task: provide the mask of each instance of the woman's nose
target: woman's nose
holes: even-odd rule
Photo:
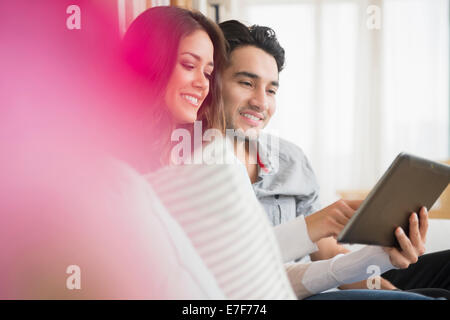
[[[193,81],[193,86],[200,89],[204,89],[203,90],[209,87],[209,80],[203,72],[198,72],[196,75],[195,79]]]

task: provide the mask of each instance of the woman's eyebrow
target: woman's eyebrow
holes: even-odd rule
[[[200,56],[191,52],[183,52],[179,55],[183,55],[187,54],[190,55],[194,58],[199,61],[203,60],[202,59]],[[211,61],[207,64],[210,66],[214,67],[214,63]]]

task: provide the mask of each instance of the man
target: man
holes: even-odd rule
[[[338,201],[319,211],[318,185],[308,160],[300,148],[280,138],[277,146],[269,141],[273,141],[260,131],[267,125],[275,111],[276,93],[279,86],[278,75],[284,65],[284,51],[277,41],[274,31],[268,27],[253,26],[249,28],[237,21],[221,22],[220,26],[230,46],[229,55],[229,63],[223,75],[223,96],[228,128],[242,131],[243,138],[238,140],[235,146],[236,150],[243,146],[244,151],[239,157],[245,165],[256,194],[267,213],[272,224],[281,225],[276,231],[299,220],[297,230],[303,230],[312,242],[317,244],[317,251],[310,250],[310,257],[312,261],[332,258],[338,254],[350,252],[344,247],[338,244],[335,239],[362,201]],[[381,283],[381,289],[446,288],[450,288],[450,250],[436,254],[421,257],[420,262],[412,265],[407,270],[392,270],[384,274]],[[427,224],[427,210],[423,207],[419,214],[411,214],[411,225],[420,225],[420,233],[414,241],[411,235],[411,241],[416,249],[417,256],[421,256],[424,252]],[[417,257],[405,257],[402,253],[389,248],[391,260],[396,258],[404,268],[417,261]],[[367,288],[366,281],[341,286],[340,289]],[[250,151],[254,143],[258,144],[257,153]],[[423,270],[430,270],[427,276],[422,275]],[[445,274],[435,272],[443,268]],[[445,257],[443,264],[437,262]]]

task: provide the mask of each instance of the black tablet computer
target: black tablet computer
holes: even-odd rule
[[[418,213],[423,205],[429,210],[433,205],[450,182],[450,166],[418,157],[407,153],[400,153],[369,194],[338,236],[337,241],[341,243],[354,243],[398,247],[398,243],[395,237],[394,231],[399,225],[408,235],[409,227],[409,218],[412,212]]]

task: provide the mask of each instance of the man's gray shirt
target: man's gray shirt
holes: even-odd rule
[[[259,136],[258,143],[258,154],[259,158],[258,175],[258,180],[252,186],[257,197],[268,215],[270,221],[274,226],[291,220],[300,215],[306,216],[321,209],[319,201],[319,188],[317,180],[308,160],[302,150],[297,146],[292,143],[273,135],[264,133]]]

